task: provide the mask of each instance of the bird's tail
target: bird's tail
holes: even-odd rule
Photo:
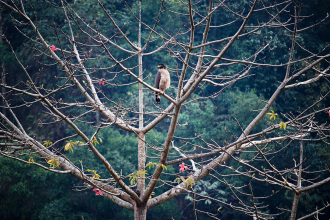
[[[160,96],[157,92],[155,96],[155,101],[158,103],[156,104],[160,104]]]

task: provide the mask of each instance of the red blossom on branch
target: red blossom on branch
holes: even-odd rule
[[[99,84],[104,85],[105,80],[106,79],[102,78],[99,83]]]
[[[92,190],[95,191],[95,195],[103,195],[102,191],[100,189],[96,188]]]
[[[52,44],[51,49],[52,51],[59,50],[58,48],[57,48],[53,45]]]
[[[328,112],[330,118],[330,109]]]
[[[100,84],[104,85],[105,79],[103,78],[99,81],[99,85]]]
[[[186,167],[183,161],[182,164],[178,165],[180,166],[179,172],[182,172],[186,169],[188,169],[187,165]]]

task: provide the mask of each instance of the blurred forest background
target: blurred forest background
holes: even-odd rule
[[[16,161],[0,157],[0,219],[6,220],[59,219],[95,219],[101,220],[106,219],[133,219],[133,212],[120,207],[105,198],[98,196],[92,191],[81,191],[73,190],[74,186],[81,184],[81,181],[67,174],[62,175],[49,172],[35,166],[30,166]],[[233,137],[240,134],[241,130],[233,120],[234,116],[242,124],[249,122],[253,117],[252,109],[258,109],[262,104],[260,100],[268,99],[277,86],[278,76],[282,76],[286,69],[266,67],[253,69],[250,76],[224,90],[221,95],[213,99],[190,104],[179,118],[182,122],[189,121],[188,126],[177,128],[176,136],[203,134],[205,138],[215,138],[218,143],[226,141],[225,129]],[[59,81],[62,73],[57,65],[45,66],[41,64],[51,62],[44,57],[34,56],[30,41],[15,29],[12,19],[17,16],[2,6],[0,20],[3,33],[10,41],[20,60],[27,66],[29,71],[40,75],[44,88],[54,88]],[[126,173],[133,173],[137,168],[137,140],[134,136],[113,126],[103,130],[97,135],[104,141],[97,146],[101,152],[117,170],[121,169]],[[291,42],[290,38],[284,35],[283,29],[264,30],[261,34],[250,35],[243,39],[245,47],[232,47],[226,56],[237,59],[251,56],[260,43],[272,40],[272,51],[263,52],[264,59],[274,64],[287,63]],[[38,126],[38,120],[49,116],[42,111],[38,104],[15,113],[29,134],[45,140],[54,141],[73,134],[73,131],[64,124]],[[298,87],[282,93],[272,108],[277,113],[297,112],[301,108],[306,107],[313,103],[314,99],[330,89],[327,85],[321,81],[310,85]],[[39,21],[41,33],[48,37],[47,41],[59,45],[53,33],[53,27],[68,29],[64,16],[53,7],[41,0],[28,0],[33,8],[27,9],[31,14],[35,13]],[[183,194],[148,211],[147,218],[155,220],[166,219],[193,219],[191,195]],[[126,3],[136,14],[138,10],[138,1],[102,0],[118,23],[125,25],[124,30],[129,38],[137,41],[138,23],[127,8]],[[108,20],[95,0],[74,0],[72,6],[85,20],[91,23],[95,21],[103,34],[111,36],[115,31],[108,28]],[[329,29],[330,19],[301,35],[303,46],[312,51],[317,51],[330,43]],[[10,84],[18,79],[25,82],[27,80],[15,60],[5,40],[0,41],[0,64],[7,75],[6,82]],[[321,187],[311,197],[307,192],[301,196],[298,208],[298,217],[314,211],[316,206],[320,207],[330,199],[330,184]],[[329,1],[323,0],[303,1],[302,14],[312,16],[304,21],[306,26],[323,19],[330,10]],[[158,63],[163,63],[170,68],[176,68],[179,63],[174,63],[165,50],[152,56],[145,57],[143,61],[144,76],[150,76],[147,80],[152,86]],[[323,167],[328,163],[330,150],[320,144],[308,143],[305,149],[305,154],[314,155],[304,162],[310,166]],[[126,87],[117,87],[109,85],[98,85],[107,94],[111,94],[113,100],[120,99],[128,104],[138,97],[132,95],[138,88],[138,84]],[[195,185],[195,191],[207,194],[209,189],[216,189],[214,197],[229,202],[233,199],[228,188],[215,183],[211,185],[201,181]],[[279,212],[276,207],[291,209],[293,193],[284,190],[273,197],[269,212],[274,213]],[[157,15],[160,4],[159,0],[142,0],[142,21],[151,24]],[[105,168],[97,165],[95,156],[82,154],[77,146],[74,153],[68,155],[73,163],[81,160],[90,168],[106,173]],[[174,14],[164,13],[159,25],[170,34],[187,22],[176,18]],[[168,124],[168,119],[147,134],[146,140],[151,142],[163,142]],[[239,24],[234,23],[219,32],[210,32],[208,40],[218,39],[236,31]],[[197,203],[197,209],[215,213],[220,206],[208,199]],[[241,219],[245,216],[227,207],[222,207],[221,212],[221,219]],[[212,95],[217,87],[205,86],[194,93],[194,97]],[[285,162],[292,163],[291,157],[298,157],[298,150],[292,147],[291,155],[281,154],[281,166],[286,167]],[[58,93],[56,98],[76,100],[84,99],[80,93]],[[215,26],[229,22],[231,18],[215,13],[212,18]],[[227,2],[234,8],[248,4],[248,0],[231,0]],[[145,96],[145,106],[152,106],[154,97],[151,93],[146,91]],[[238,71],[229,67],[215,70],[224,74]],[[102,59],[96,62],[90,61],[87,66],[102,66]],[[95,115],[89,120],[96,124],[102,117]],[[137,66],[137,59],[127,61],[128,66]],[[325,122],[330,119],[325,112],[319,120]],[[255,184],[254,192],[267,190]],[[209,5],[205,2],[199,10],[205,11]],[[22,24],[19,28],[28,33],[30,30]],[[199,215],[199,219],[212,219],[206,215]],[[57,144],[60,149],[65,145],[65,140]],[[289,214],[280,216],[278,219],[288,219]],[[330,211],[326,209],[324,217],[330,216]],[[99,74],[106,78],[110,77],[105,72]],[[84,41],[84,36],[77,35],[80,41]],[[12,98],[18,105],[23,101]],[[131,78],[127,77],[124,83],[130,83]],[[232,182],[241,182],[233,177]],[[175,93],[174,89],[169,89],[169,93]],[[271,5],[273,1],[263,1]],[[115,79],[112,83],[124,79]],[[163,104],[168,101],[162,98]],[[266,119],[262,123],[270,123]],[[121,57],[119,50],[116,55]],[[278,159],[274,157],[273,164]],[[60,45],[64,48],[68,45]],[[330,103],[329,97],[326,103]]]

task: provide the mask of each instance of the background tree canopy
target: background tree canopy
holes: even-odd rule
[[[29,73],[33,81],[38,81],[38,87],[48,92],[64,85],[65,89],[49,95],[49,99],[57,102],[59,107],[63,103],[80,103],[81,106],[63,106],[63,110],[69,118],[86,113],[81,120],[75,120],[75,124],[89,137],[93,136],[96,127],[103,123],[111,123],[105,116],[82,104],[86,102],[84,95],[78,91],[73,83],[68,83],[67,74],[52,58],[44,47],[37,43],[35,32],[18,14],[6,6],[11,1],[1,1],[1,22],[0,61],[2,68],[2,95],[16,108],[11,108],[28,135],[41,141],[55,143],[52,150],[64,156],[77,166],[83,165],[85,169],[97,170],[103,179],[112,179],[111,175],[93,152],[78,144],[74,145],[74,154],[63,150],[68,141],[83,141],[67,123],[53,123],[59,117],[46,112],[45,105],[26,94],[19,96],[3,85],[8,85],[24,91],[29,84],[29,78],[17,63],[16,57]],[[254,56],[259,48],[268,44],[268,49],[261,51],[253,62],[270,64],[268,66],[254,65],[246,76],[229,86],[217,87],[210,83],[202,82],[181,107],[173,140],[175,145],[193,154],[206,153],[207,149],[197,148],[207,142],[225,146],[239,139],[242,132],[264,107],[280,84],[287,67],[275,66],[289,62],[292,46],[291,36],[286,28],[266,26],[259,32],[238,38],[226,53],[226,59],[240,61]],[[139,75],[137,57],[123,51],[132,48],[110,23],[107,15],[95,0],[72,0],[65,3],[70,10],[80,16],[81,20],[71,14],[72,28],[68,23],[60,2],[54,0],[48,1],[32,0],[25,4],[26,14],[38,25],[37,29],[50,45],[56,45],[58,54],[72,49],[68,34],[71,28],[86,69],[93,74],[93,83],[107,106],[122,118],[132,118],[132,126],[139,126],[135,119],[137,110],[139,83],[112,60],[92,41],[84,22],[92,24],[99,32],[92,37],[107,36],[123,47],[108,46],[111,54],[135,74]],[[2,156],[0,160],[0,219],[106,219],[134,219],[134,212],[119,206],[102,196],[98,196],[80,180],[68,174],[58,174]],[[231,175],[232,171],[242,166],[239,160],[248,161],[255,158],[255,152],[248,151],[228,159],[225,164],[213,170],[220,175],[219,179],[209,176],[195,183],[193,190],[204,197],[195,203],[192,193],[186,192],[147,211],[147,219],[194,219],[193,206],[204,211],[198,215],[198,219],[211,219],[210,213],[216,213],[219,219],[243,219],[246,215],[220,203],[235,204],[237,199],[228,185],[241,186],[250,184],[251,177]],[[326,20],[298,36],[297,41],[301,47],[292,53],[295,60],[304,59],[291,65],[292,74],[316,60],[310,53],[325,56],[330,52],[328,46],[330,42],[328,13],[330,6],[323,0],[310,1],[285,1],[293,4],[285,10],[292,12],[280,16],[282,21],[291,20],[297,7],[302,16],[299,30]],[[327,124],[329,117],[327,110],[330,100],[326,95],[329,91],[328,75],[324,75],[322,79],[310,84],[283,90],[269,110],[278,113],[276,120],[270,120],[268,115],[262,118],[250,133],[256,133],[286,120],[313,105],[306,114],[321,109],[325,111],[315,115],[313,120],[318,121],[318,125]],[[178,0],[161,1],[141,1],[142,22],[152,28],[162,6],[163,13],[157,25],[162,36],[153,35],[144,54],[150,53],[160,47],[158,41],[176,36],[177,42],[189,42],[190,35],[177,33],[190,32],[188,10]],[[138,170],[137,139],[135,134],[113,125],[99,131],[94,145],[118,173],[125,175],[131,174]],[[184,65],[177,56],[185,50],[176,54],[170,52],[177,50],[177,45],[143,57],[143,76],[146,83],[153,86],[158,63],[164,63],[171,72],[172,85],[165,93],[173,98],[178,94],[176,86],[180,80],[180,71]],[[139,13],[139,1],[101,0],[103,5],[125,35],[134,45],[138,45],[139,22],[136,17]],[[231,23],[220,30],[213,28],[208,33],[208,42],[233,36],[241,26],[241,21],[236,20],[236,13],[247,13],[251,7],[251,2],[246,0],[225,2],[226,7],[221,7],[212,14],[211,27]],[[251,187],[258,203],[266,192],[272,195],[271,204],[263,203],[267,206],[265,213],[285,213],[279,217],[275,214],[274,219],[289,219],[291,210],[294,193],[282,187],[256,182]],[[324,130],[326,138],[320,138],[320,142],[304,141],[304,167],[310,170],[326,170],[330,153],[328,143],[329,130]],[[316,207],[325,207],[330,198],[329,183],[300,195],[297,218],[314,212]],[[287,140],[268,144],[263,149],[277,149],[280,144],[291,144],[285,151],[279,150],[270,160],[279,171],[295,165],[297,172],[300,155],[300,141],[291,143]],[[154,164],[158,163],[156,151],[166,140],[172,117],[167,117],[145,135],[145,140],[150,149],[146,154]],[[249,26],[243,33],[258,25],[269,21],[269,13],[276,13],[282,6],[274,7],[274,2],[266,0],[259,3],[273,8],[251,15]],[[210,75],[215,76],[229,77],[242,72],[249,64],[226,65],[227,60],[219,60],[220,68],[214,68]],[[154,105],[154,93],[144,87],[144,107],[149,112],[164,111],[171,101],[162,97],[160,109]],[[169,184],[155,189],[153,197],[171,189],[174,176],[178,176],[179,166],[166,165],[166,175],[161,179]],[[225,43],[206,45],[209,60],[225,47]],[[294,128],[280,129],[261,135],[265,138],[295,133]],[[305,179],[325,179],[329,177],[328,172],[312,173],[306,173]],[[206,25],[196,26],[195,42],[202,42]],[[209,10],[209,1],[196,2],[195,10],[204,13]],[[298,79],[301,83],[319,74],[309,69]],[[142,45],[149,41],[149,29],[142,25]],[[14,121],[2,97],[2,114]],[[330,64],[326,61],[317,63],[316,68],[320,71],[326,70]],[[251,163],[261,171],[265,166],[260,159]],[[191,66],[199,62],[197,54],[188,61]],[[319,131],[308,133],[308,138],[318,139]],[[147,113],[143,119],[149,123],[156,117]],[[194,75],[194,68],[187,68],[186,79]],[[210,162],[213,156],[203,158],[200,163]],[[325,208],[323,217],[328,218],[330,211]],[[21,159],[29,161],[30,156],[27,152]],[[147,172],[151,175],[158,167],[153,167]],[[124,183],[130,186],[130,178],[125,178]],[[175,151],[172,155],[176,160],[180,155]],[[121,104],[131,111],[121,111]],[[250,193],[249,188],[244,188],[241,193]],[[101,78],[106,80],[105,85],[99,84]],[[221,182],[226,176],[227,186]],[[227,7],[235,13],[227,13]],[[76,71],[83,77],[83,71]],[[190,176],[187,170],[184,177]],[[18,0],[13,3],[20,5]],[[2,125],[7,123],[2,119]],[[207,198],[212,197],[218,201]]]

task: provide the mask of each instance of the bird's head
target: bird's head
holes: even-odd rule
[[[166,66],[163,64],[158,64],[157,68],[158,67],[160,69],[166,69]]]

